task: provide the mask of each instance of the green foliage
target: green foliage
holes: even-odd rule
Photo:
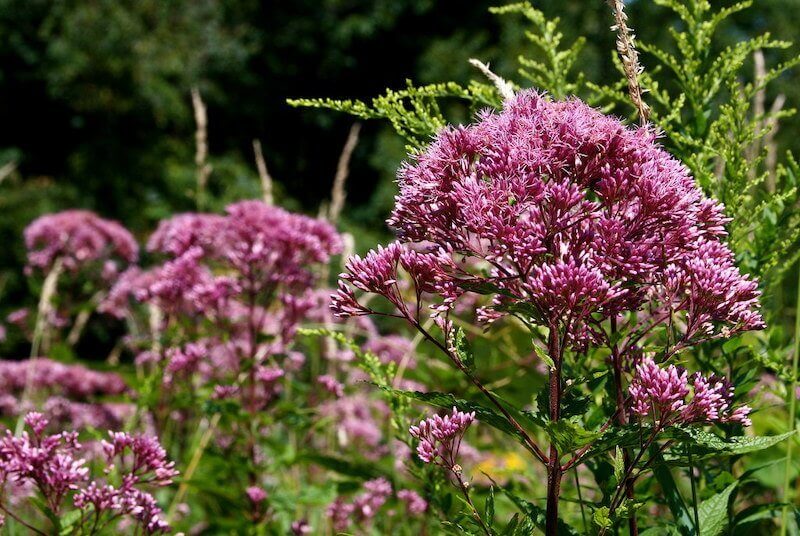
[[[707,451],[718,455],[722,454],[737,455],[757,452],[771,447],[795,435],[795,431],[767,437],[751,436],[740,436],[723,439],[716,435],[700,429],[699,428],[674,429],[676,440],[692,446],[694,451]]]
[[[467,102],[473,110],[479,106],[498,106],[500,101],[493,86],[473,82],[465,88],[454,82],[416,86],[409,80],[405,90],[387,90],[385,94],[374,98],[370,103],[356,100],[310,99],[289,99],[288,103],[293,106],[299,106],[329,109],[349,114],[362,119],[383,119],[390,122],[395,131],[407,141],[414,150],[425,146],[435,134],[448,123],[441,110],[440,99],[459,99]]]
[[[506,495],[533,526],[543,530],[545,524],[545,510],[533,503],[520,497],[511,490],[503,489]],[[568,536],[576,536],[581,533],[559,518],[558,525],[558,534]]]
[[[729,504],[731,496],[737,487],[738,483],[733,483],[727,487],[721,492],[700,503],[698,508],[699,522],[700,523],[699,532],[700,536],[719,536],[723,533],[728,524],[729,516]]]
[[[769,292],[773,291],[797,256],[790,252],[800,234],[800,220],[791,208],[798,198],[795,176],[790,170],[793,160],[790,155],[786,164],[775,165],[777,154],[773,133],[780,121],[793,114],[795,110],[765,109],[766,88],[770,83],[800,63],[800,55],[769,69],[761,68],[750,82],[742,83],[743,69],[754,55],[759,66],[763,61],[765,51],[789,49],[789,42],[772,39],[768,33],[718,49],[717,32],[733,15],[750,7],[752,2],[747,1],[714,10],[709,2],[702,0],[657,0],[657,4],[671,10],[682,22],[680,28],[670,27],[675,53],[644,40],[637,44],[646,54],[645,63],[651,58],[657,65],[643,71],[640,80],[652,109],[651,121],[665,133],[668,148],[686,164],[703,189],[724,203],[732,220],[729,226],[730,242],[742,267],[762,279]],[[595,102],[610,102],[633,108],[625,92],[626,84],[624,79],[609,87],[590,83]]]
[[[560,49],[564,36],[558,29],[561,22],[559,18],[548,19],[543,12],[535,8],[527,1],[498,7],[490,8],[490,12],[499,15],[518,14],[524,17],[534,29],[525,33],[526,38],[541,50],[543,57],[541,61],[521,55],[518,60],[521,65],[518,73],[534,87],[548,92],[555,98],[560,99],[577,94],[582,85],[584,76],[582,72],[572,75],[579,57],[581,49],[585,46],[586,40],[582,35],[569,48]]]
[[[481,422],[517,439],[521,444],[524,440],[508,419],[494,409],[477,402],[460,399],[449,393],[431,392],[405,391],[384,387],[383,389],[395,397],[414,399],[447,411],[454,407],[463,412],[475,412],[476,418]],[[521,412],[510,409],[521,417]]]
[[[468,372],[473,373],[475,369],[475,358],[470,344],[463,329],[458,326],[453,337],[453,347],[457,355],[461,362],[466,368]]]

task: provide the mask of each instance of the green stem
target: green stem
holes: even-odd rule
[[[695,529],[699,535],[700,533],[700,527],[696,486],[692,456],[691,445],[687,446],[687,450],[689,465],[689,473],[692,497],[692,503],[694,518]]]
[[[182,481],[176,494],[171,502],[167,512],[167,523],[172,520],[176,512],[178,506],[182,501],[187,492],[192,478],[200,463],[202,457],[218,425],[221,417],[221,413],[215,413],[211,418],[206,429],[200,437],[196,448],[186,470],[182,476]]]
[[[577,490],[577,494],[581,512],[583,526],[585,534],[589,534],[589,530],[586,518],[583,500],[582,495],[581,486],[578,473],[578,467],[576,464],[573,468],[574,472],[576,486]]]
[[[451,472],[456,478],[459,488],[472,512],[473,517],[486,535],[491,536],[492,532],[486,524],[471,499],[469,491],[469,485],[463,480],[460,467],[457,466],[450,469]]]
[[[798,356],[800,353],[800,271],[799,273],[795,314],[794,351],[792,363],[792,373],[790,386],[788,394],[789,403],[788,424],[788,428],[791,432],[795,431],[796,421],[796,397],[798,366]],[[791,485],[792,451],[795,437],[791,436],[787,445],[786,461],[783,494],[784,505],[782,511],[781,536],[786,536],[788,528],[788,513]]]

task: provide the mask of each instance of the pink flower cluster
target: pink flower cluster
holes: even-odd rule
[[[662,369],[651,358],[645,358],[636,368],[634,377],[629,387],[633,413],[643,417],[651,417],[657,427],[662,428],[673,425],[696,423],[739,423],[748,427],[751,423],[748,417],[751,410],[745,405],[732,409],[733,388],[729,382],[724,379],[713,376],[706,378],[699,372],[689,376],[686,371],[672,364]]]
[[[57,515],[63,511],[65,498],[72,493],[74,506],[98,518],[106,514],[110,520],[129,515],[148,533],[168,531],[169,527],[163,520],[155,498],[140,487],[145,486],[160,487],[169,485],[177,474],[173,462],[169,462],[163,449],[155,438],[110,432],[110,440],[101,442],[105,457],[105,474],[118,473],[121,484],[116,486],[91,479],[85,459],[77,457],[82,448],[76,432],[63,432],[53,435],[44,435],[49,421],[40,413],[29,413],[24,419],[31,432],[25,431],[17,438],[9,430],[0,440],[0,482],[3,486],[9,482],[17,485],[32,484],[50,509]]]
[[[110,261],[112,265],[103,268],[107,276],[116,274],[116,267],[112,264],[118,259],[128,263],[135,262],[138,256],[138,244],[130,233],[118,223],[104,219],[91,212],[83,210],[70,210],[43,216],[33,221],[24,231],[25,244],[28,251],[28,267],[49,271],[59,258],[67,271],[76,271],[93,262]]]
[[[407,515],[413,516],[418,516],[424,513],[428,507],[428,503],[415,491],[408,489],[397,491],[397,498],[405,503]]]
[[[54,394],[58,394],[75,399],[85,399],[98,395],[117,395],[125,392],[127,387],[122,377],[115,373],[95,371],[81,365],[67,365],[45,358],[41,357],[22,361],[0,360],[0,393],[7,394],[19,393],[28,386],[39,392],[43,391]]]
[[[85,465],[85,460],[74,458],[75,453],[81,448],[77,432],[64,432],[53,435],[44,435],[48,422],[40,413],[31,412],[25,418],[25,423],[31,429],[32,435],[25,431],[17,438],[9,429],[0,440],[0,480],[4,484],[10,481],[17,485],[27,482],[34,484],[51,510],[57,514],[61,511],[62,502],[68,493],[78,489],[80,485],[88,479],[89,470]]]
[[[339,497],[328,506],[327,514],[335,531],[340,532],[349,530],[354,525],[364,526],[379,513],[379,511],[392,496],[392,485],[383,477],[368,481],[363,484],[364,491],[350,501],[343,497]],[[396,492],[396,498],[405,505],[406,513],[412,517],[420,516],[428,509],[428,503],[416,491],[404,489]]]
[[[463,437],[467,429],[475,420],[475,412],[466,413],[460,411],[454,407],[451,414],[443,416],[436,415],[421,421],[418,426],[413,426],[408,430],[412,436],[420,441],[417,450],[418,458],[427,463],[432,463],[453,470],[457,465],[457,458]]]
[[[244,201],[227,206],[225,214],[185,214],[163,221],[147,243],[147,250],[167,256],[163,263],[146,271],[134,268],[122,275],[100,308],[117,317],[136,317],[132,302],[141,302],[154,306],[162,313],[162,326],[185,326],[195,335],[158,355],[150,354],[148,341],[142,342],[149,350],[136,359],[139,364],[163,365],[165,386],[195,386],[211,384],[218,398],[242,397],[243,406],[252,411],[263,409],[277,394],[281,377],[301,365],[305,357],[290,349],[298,326],[318,305],[319,299],[314,289],[322,265],[341,249],[341,239],[332,226],[324,221],[292,213],[259,201]],[[239,388],[244,365],[248,368],[247,388]],[[263,365],[271,357],[271,365]]]
[[[102,441],[101,445],[107,465],[105,469],[106,474],[115,471],[121,475],[119,486],[94,482],[76,494],[74,500],[76,507],[85,510],[92,509],[96,512],[108,512],[114,517],[121,515],[131,516],[138,521],[147,533],[162,532],[169,530],[169,526],[162,518],[160,509],[154,497],[149,493],[141,489],[141,486],[162,487],[170,485],[178,472],[174,467],[174,462],[168,461],[166,453],[156,438],[148,436],[134,436],[118,432],[109,432],[109,440]]]
[[[259,201],[244,201],[227,206],[226,215],[204,214],[184,214],[162,221],[146,245],[149,251],[168,255],[169,261],[145,273],[137,269],[123,275],[101,308],[108,313],[120,317],[126,313],[129,299],[154,303],[166,311],[231,315],[237,304],[236,299],[246,295],[266,293],[280,296],[301,294],[317,281],[312,267],[327,262],[330,256],[341,251],[341,240],[333,227],[323,221],[292,213]],[[225,272],[225,276],[214,276],[214,271]]]
[[[323,221],[292,213],[259,201],[243,201],[227,207],[225,216],[206,214],[185,214],[163,221],[148,242],[148,251],[160,252],[179,257],[196,248],[200,248],[204,257],[225,263],[242,275],[244,287],[251,286],[261,288],[279,285],[309,287],[316,278],[308,267],[318,264],[326,263],[331,255],[339,252],[341,248],[341,239],[332,226]]]
[[[346,531],[353,524],[359,525],[367,523],[378,514],[380,509],[392,495],[392,486],[385,478],[377,478],[363,483],[364,492],[356,496],[352,502],[347,502],[343,497],[339,497],[327,508],[327,515],[331,520],[334,530],[338,532]]]
[[[405,244],[394,243],[350,260],[331,305],[336,314],[343,317],[377,313],[357,300],[355,290],[378,294],[389,300],[404,318],[419,323],[420,297],[427,293],[440,299],[432,305],[437,316],[448,313],[463,293],[491,294],[493,302],[478,315],[489,322],[512,312],[536,323],[565,330],[570,344],[577,347],[603,343],[598,325],[607,318],[629,311],[648,311],[644,325],[670,315],[683,315],[684,322],[670,324],[683,330],[675,340],[690,342],[762,327],[756,282],[739,273],[724,240],[726,219],[721,205],[704,196],[684,166],[655,143],[655,134],[648,128],[630,128],[575,99],[556,103],[528,90],[507,101],[500,113],[485,111],[473,125],[443,129],[431,145],[400,170],[396,206],[389,221]],[[398,271],[402,266],[413,286],[409,303]]]
[[[335,422],[338,443],[342,447],[355,444],[361,446],[369,458],[381,453],[380,447],[383,437],[383,424],[389,415],[389,408],[382,401],[367,397],[364,393],[356,393],[349,396],[336,398],[320,405],[319,410],[320,415],[331,419]]]
[[[0,360],[0,416],[18,416],[35,409],[42,412],[51,421],[71,429],[100,428],[118,428],[136,409],[131,404],[120,402],[110,402],[105,399],[127,392],[127,386],[121,377],[115,373],[99,372],[80,365],[66,365],[43,357],[21,361]],[[27,390],[28,396],[22,401],[22,393]]]

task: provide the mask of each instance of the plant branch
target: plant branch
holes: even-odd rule
[[[472,511],[472,515],[487,536],[492,536],[492,532],[486,525],[471,499],[469,492],[469,486],[463,479],[461,475],[461,468],[457,465],[450,469],[457,481],[459,488],[467,503],[470,507]]]
[[[538,460],[545,464],[548,463],[548,458],[537,444],[533,440],[527,432],[490,391],[487,390],[480,381],[465,368],[458,357],[453,355],[451,351],[422,326],[418,321],[408,316],[406,319],[428,340],[448,356],[448,357],[461,372],[465,374],[468,378],[481,392],[503,415],[508,420],[523,439],[526,447]]]

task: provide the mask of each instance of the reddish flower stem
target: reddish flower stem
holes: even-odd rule
[[[545,535],[550,536],[558,536],[558,512],[561,482],[563,475],[563,470],[560,463],[560,456],[557,445],[551,439],[547,471],[547,498]],[[554,364],[550,371],[549,380],[549,415],[551,423],[556,423],[560,419],[562,390],[561,379],[562,353],[557,329],[555,324],[551,324],[548,339],[548,352]]]

